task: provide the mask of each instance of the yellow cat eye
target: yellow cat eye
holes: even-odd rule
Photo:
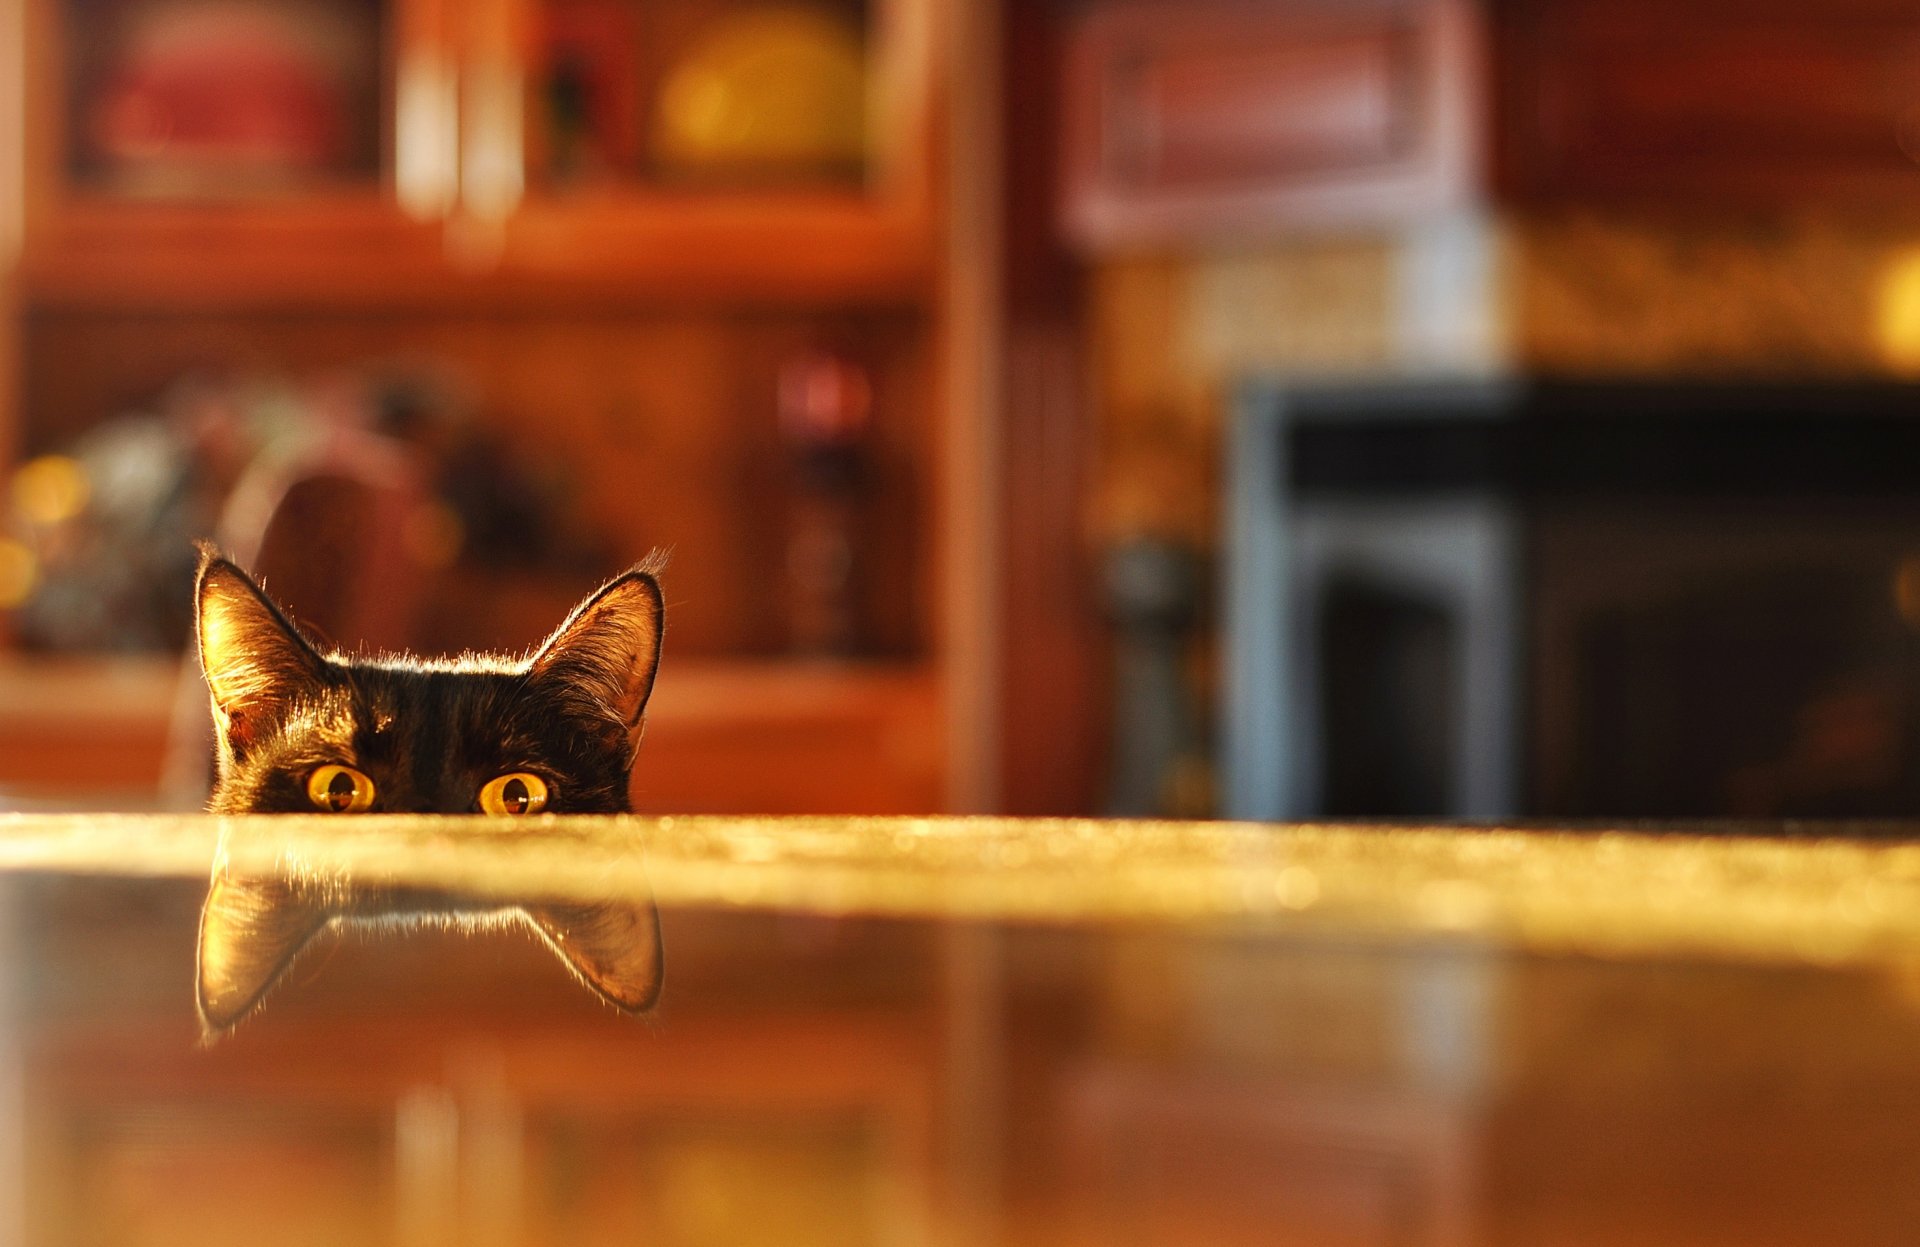
[[[375,785],[366,775],[350,767],[339,765],[326,765],[318,768],[310,775],[307,785],[308,795],[315,806],[321,810],[337,813],[359,813],[369,808],[375,797]]]
[[[483,787],[479,796],[479,802],[484,813],[499,815],[523,815],[539,813],[546,806],[549,796],[548,786],[538,776],[525,772],[514,772],[494,778]]]

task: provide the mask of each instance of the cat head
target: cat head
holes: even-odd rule
[[[664,611],[654,558],[617,577],[584,600],[548,639],[525,656],[465,655],[455,659],[347,656],[309,640],[246,572],[210,550],[203,552],[196,587],[198,649],[212,704],[219,776],[209,807],[216,812],[617,813],[629,810],[628,782],[660,653]]]

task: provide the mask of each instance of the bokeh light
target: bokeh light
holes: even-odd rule
[[[22,543],[10,539],[0,538],[0,609],[12,609],[24,602],[31,593],[37,580],[38,563],[34,553]]]
[[[19,468],[14,476],[11,487],[13,506],[20,518],[31,524],[50,526],[68,521],[84,510],[91,496],[90,482],[83,467],[73,458],[62,455],[48,455],[30,460]]]

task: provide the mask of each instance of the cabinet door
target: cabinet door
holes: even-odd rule
[[[1069,55],[1066,151],[1068,229],[1093,246],[1269,233],[1297,227],[1405,221],[1433,212],[1470,194],[1475,163],[1476,26],[1470,7],[1452,0],[1377,0],[1345,5],[1312,2],[1170,4],[1138,1],[1094,10],[1076,29]]]
[[[186,0],[26,0],[27,230],[23,267],[28,296],[36,301],[181,306],[328,296],[375,297],[416,283],[440,264],[440,217],[452,203],[453,82],[448,70],[449,11],[437,0],[243,0],[213,6]]]
[[[1920,202],[1920,14],[1896,0],[1842,0],[1814,5],[1781,0],[1675,4],[1651,0],[1514,0],[1500,6],[1498,29],[1502,66],[1500,176],[1508,192],[1524,200],[1594,199],[1766,205],[1799,203],[1894,205]]]
[[[465,149],[507,156],[492,174],[468,161],[462,188],[463,213],[483,252],[494,251],[505,276],[558,282],[571,288],[655,291],[679,298],[774,301],[914,296],[925,289],[932,254],[930,89],[937,0],[824,0],[775,4],[760,0],[490,0],[496,7],[470,48],[469,82],[498,86],[497,107],[475,97],[463,118]]]

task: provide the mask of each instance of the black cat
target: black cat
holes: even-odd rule
[[[196,588],[199,655],[211,698],[217,738],[218,778],[209,806],[214,813],[469,813],[516,819],[543,813],[608,814],[629,812],[629,777],[660,654],[664,618],[656,558],[617,577],[581,603],[550,638],[523,658],[469,654],[452,659],[348,656],[314,644],[239,567],[207,550],[202,557]],[[661,976],[657,916],[649,899],[556,900],[509,905],[408,888],[360,886],[338,879],[241,878],[217,867],[201,922],[197,997],[208,1033],[229,1029],[252,1009],[310,939],[329,926],[352,923],[525,921],[599,994],[624,1010],[645,1010],[657,997]]]

